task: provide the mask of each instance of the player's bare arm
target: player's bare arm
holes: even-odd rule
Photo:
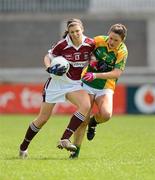
[[[105,79],[118,79],[121,75],[123,71],[119,69],[115,69],[109,72],[98,73],[94,73],[96,78]]]
[[[44,64],[46,68],[50,67],[51,65],[51,61],[48,54],[46,54],[44,58]]]

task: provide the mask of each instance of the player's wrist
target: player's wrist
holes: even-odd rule
[[[46,72],[50,73],[50,67],[47,67],[46,70]]]
[[[49,70],[50,66],[46,66],[48,67],[46,67],[45,66],[46,72],[48,68]]]
[[[98,78],[96,77],[96,73],[93,73],[93,79],[94,79]]]

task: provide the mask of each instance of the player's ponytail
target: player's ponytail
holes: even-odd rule
[[[66,35],[67,37],[68,31],[69,30],[65,30],[65,31],[62,37],[65,39]]]

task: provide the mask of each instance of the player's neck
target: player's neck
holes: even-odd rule
[[[75,47],[79,47],[82,43],[82,40],[75,40],[74,39],[73,44]]]

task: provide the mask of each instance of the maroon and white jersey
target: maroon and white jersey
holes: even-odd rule
[[[66,37],[66,38],[61,40],[49,50],[49,55],[54,57],[58,56],[62,56],[67,59],[70,64],[70,68],[67,74],[68,78],[72,79],[73,80],[80,80],[81,78],[81,74],[83,69],[88,63],[91,59],[92,51],[93,51],[95,46],[94,41],[94,40],[83,35],[82,40],[82,44],[78,47],[74,46],[68,34]]]

